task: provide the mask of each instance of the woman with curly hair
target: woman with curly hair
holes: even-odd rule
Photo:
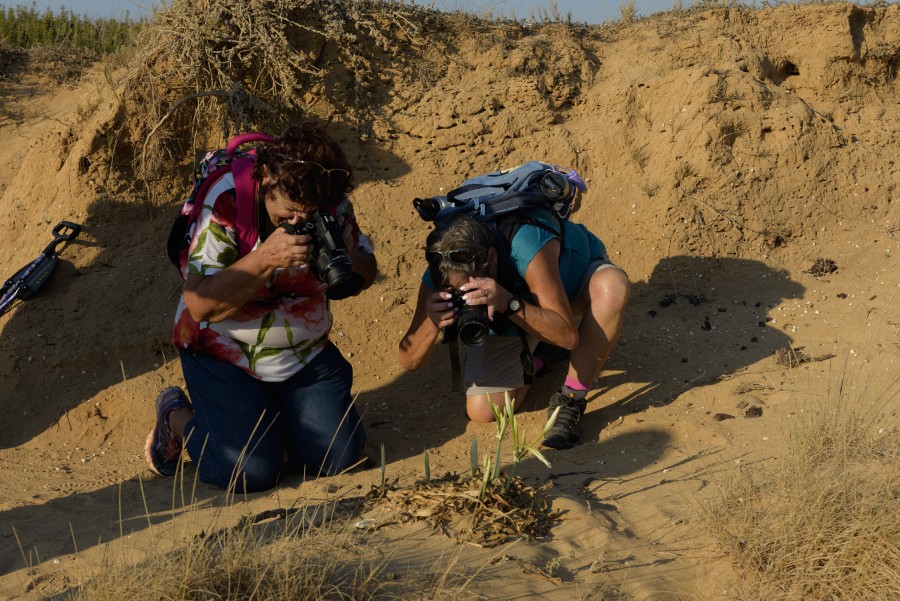
[[[329,287],[315,261],[321,241],[310,224],[331,222],[345,248],[339,252],[355,281],[351,295],[370,286],[378,272],[374,251],[359,227],[347,193],[353,189],[353,170],[339,144],[315,121],[290,126],[271,143],[258,146],[252,175],[255,182],[258,238],[250,251],[240,256],[234,177],[229,172],[216,182],[202,200],[204,210],[193,231],[183,294],[177,310],[173,341],[179,350],[189,399],[180,387],[167,387],[156,400],[157,421],[147,440],[146,457],[152,470],[167,477],[175,474],[183,448],[197,466],[201,481],[242,492],[272,489],[282,472],[285,453],[292,468],[310,477],[338,473],[360,460],[365,436],[359,417],[351,401],[352,367],[329,340],[333,317],[328,307]]]

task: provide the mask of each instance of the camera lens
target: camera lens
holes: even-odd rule
[[[349,261],[345,256],[335,257],[329,260],[324,252],[320,252],[317,260],[319,276],[327,285],[326,296],[332,300],[340,300],[354,295],[359,292],[363,284],[363,276],[359,273],[354,271]],[[321,265],[323,256],[325,264]]]
[[[541,191],[545,197],[552,201],[566,200],[573,194],[572,185],[569,179],[563,174],[553,171],[547,171],[542,177],[539,183]]]
[[[457,320],[458,334],[459,340],[464,344],[470,346],[479,346],[485,343],[488,335],[489,325],[487,317],[487,308],[483,305],[463,305],[460,310]]]
[[[426,221],[434,221],[441,210],[454,205],[445,197],[440,196],[436,197],[431,197],[423,199],[419,198],[414,198],[413,203],[414,207],[417,211],[422,219]]]
[[[334,217],[326,213],[314,212],[310,221],[297,225],[303,227],[304,231],[312,237],[315,249],[313,259],[310,266],[318,279],[327,285],[326,296],[332,300],[340,300],[356,294],[361,290],[364,282],[363,276],[354,270],[346,250],[341,230]]]

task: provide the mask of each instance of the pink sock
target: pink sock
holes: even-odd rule
[[[573,390],[580,391],[587,391],[591,388],[590,384],[585,384],[570,376],[567,376],[565,381],[564,386],[568,387]]]

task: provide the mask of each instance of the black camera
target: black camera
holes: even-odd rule
[[[279,226],[292,235],[308,235],[313,239],[314,251],[310,258],[310,266],[317,278],[327,285],[326,296],[332,300],[340,300],[358,293],[362,287],[364,278],[360,273],[354,271],[345,246],[341,229],[332,215],[316,211],[312,214],[309,221],[297,224],[283,223]]]
[[[490,325],[488,319],[486,305],[468,305],[462,297],[463,292],[452,290],[450,303],[459,310],[456,321],[458,338],[464,344],[470,346],[480,346],[486,342]]]
[[[413,203],[414,207],[417,211],[422,219],[426,221],[434,221],[441,210],[445,208],[455,206],[453,203],[448,200],[446,196],[436,196],[423,199],[419,198],[414,198]]]

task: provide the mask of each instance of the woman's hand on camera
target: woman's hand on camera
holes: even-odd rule
[[[307,235],[291,235],[281,227],[277,227],[273,233],[264,241],[258,250],[264,254],[270,266],[274,268],[299,267],[308,263],[315,247],[312,238]],[[295,217],[291,222],[298,221]]]
[[[425,307],[428,316],[433,323],[439,328],[443,328],[453,324],[456,318],[457,310],[452,301],[452,296],[448,288],[434,293],[427,298]]]
[[[505,310],[511,297],[510,293],[492,278],[488,277],[470,277],[468,281],[459,287],[459,291],[462,295],[463,300],[469,305],[485,305],[488,313],[488,319],[492,321],[495,314]]]

